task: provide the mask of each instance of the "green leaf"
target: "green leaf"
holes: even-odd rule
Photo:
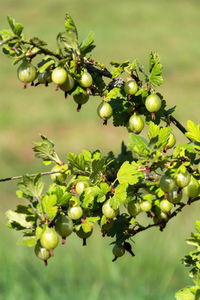
[[[101,179],[103,173],[105,169],[105,160],[106,159],[102,158],[98,160],[94,160],[92,163],[92,171],[90,177],[91,181],[94,183],[98,181],[100,179]]]
[[[195,223],[195,227],[199,234],[200,232],[200,221],[196,221]]]
[[[57,40],[58,46],[60,50],[63,48],[67,54],[70,53],[74,53],[79,55],[80,53],[78,42],[78,33],[75,24],[73,20],[69,14],[66,14],[65,21],[65,32],[59,33],[57,37]]]
[[[155,86],[159,86],[163,83],[162,72],[162,64],[160,63],[160,59],[158,54],[156,53],[151,52],[150,55],[150,69],[149,80],[151,84]]]
[[[66,187],[64,186],[59,185],[55,184],[52,184],[49,188],[47,192],[48,195],[56,195],[57,199],[57,205],[64,205],[68,204],[72,195],[71,194],[71,193],[66,191]]]
[[[53,220],[54,219],[56,215],[58,210],[57,203],[57,196],[55,195],[45,195],[42,199],[41,204],[42,208],[42,212],[45,213],[49,220]]]
[[[129,66],[129,61],[126,61],[122,63],[117,63],[119,62],[112,61],[111,64],[111,70],[112,78],[116,78],[118,77],[124,72],[124,68],[128,66]]]
[[[188,119],[187,124],[186,129],[187,127],[187,132],[184,134],[193,141],[200,143],[200,124],[195,124],[193,121],[189,120]]]
[[[74,91],[70,94],[73,96],[81,94],[86,95],[86,93],[87,95],[86,90],[79,86],[78,86],[74,89],[76,90],[72,90]]]
[[[31,177],[27,175],[28,176],[23,176],[23,178],[18,184],[18,188],[21,190],[17,192],[17,194],[18,196],[26,198],[30,200],[34,200],[32,199],[35,198],[37,199],[41,197],[43,191],[44,185],[45,184],[41,181],[41,177],[42,176],[38,175],[34,177]]]
[[[139,64],[137,59],[134,59],[133,61],[129,63],[126,69],[130,72],[132,73],[137,69],[138,65]]]
[[[187,244],[191,245],[192,246],[199,247],[200,245],[200,234],[198,233],[191,233],[191,235],[187,240]]]
[[[149,152],[149,149],[147,141],[145,138],[140,136],[133,133],[130,133],[129,135],[131,139],[131,143],[130,141],[128,144],[129,149],[133,151],[135,153],[141,156],[148,156]]]
[[[171,132],[171,127],[167,127],[161,128],[157,125],[152,122],[149,122],[149,127],[148,136],[150,140],[150,145],[153,145],[157,147],[155,148],[161,148],[161,149],[167,144],[169,136]]]
[[[86,233],[91,231],[92,230],[95,223],[99,220],[100,220],[100,217],[86,217],[88,218],[84,219],[84,223],[82,224],[82,228],[85,233],[86,231]]]
[[[39,48],[47,45],[47,43],[46,42],[42,40],[37,37],[33,37],[30,41],[33,43],[35,47],[39,47]]]
[[[193,287],[188,287],[183,289],[182,289],[178,291],[175,295],[176,300],[197,300],[200,298],[196,298],[195,295],[197,291],[197,290],[195,291]],[[196,289],[198,288],[197,286]]]
[[[156,144],[158,148],[162,148],[167,144],[169,136],[171,132],[171,128],[169,127],[163,127],[165,128],[161,128],[159,132],[158,141]]]
[[[88,162],[92,161],[92,153],[90,151],[86,150],[83,149],[81,152],[85,160],[86,161],[90,161]]]
[[[123,163],[119,170],[117,174],[117,178],[120,184],[126,183],[132,185],[138,183],[141,178],[144,178],[144,176],[143,172],[139,171],[138,170],[138,166],[136,162],[132,162],[131,164],[127,161]]]
[[[82,206],[85,208],[92,207],[94,202],[95,198],[98,198],[98,196],[101,203],[101,197],[104,196],[104,195],[101,190],[98,186],[94,186],[92,187],[86,188],[83,194],[82,199],[82,204],[83,202]]]
[[[116,126],[127,126],[130,116],[130,114],[129,109],[131,105],[129,101],[127,101],[127,98],[121,99],[123,98],[119,97],[115,99],[112,99],[110,102],[110,103],[112,107],[113,111],[113,125]]]
[[[108,102],[112,100],[113,99],[124,98],[126,99],[126,96],[123,89],[120,87],[116,87],[112,89],[105,94],[104,101],[107,101]]]
[[[25,236],[17,242],[17,245],[24,245],[30,247],[34,247],[36,245],[37,241],[36,236]]]
[[[83,56],[84,56],[89,53],[95,48],[94,41],[94,33],[92,32],[90,32],[86,38],[81,42],[80,47],[80,51]]]
[[[149,125],[148,136],[150,140],[150,143],[152,143],[151,139],[152,140],[155,142],[156,139],[156,142],[158,138],[157,138],[159,134],[159,130],[160,130],[158,125],[157,125],[151,121],[150,123],[149,121]]]
[[[0,39],[3,40],[4,40],[8,38],[13,36],[13,33],[11,31],[7,30],[0,30]]]
[[[34,143],[35,145],[33,148],[34,153],[35,151],[35,156],[44,160],[45,161],[53,161],[59,164],[60,164],[60,160],[54,149],[54,143],[51,141],[46,137],[42,135],[41,134],[42,142],[38,142]]]
[[[80,199],[74,196],[71,196],[70,201],[70,205],[73,206],[79,206],[80,204]]]
[[[12,57],[16,56],[16,52],[7,45],[5,43],[2,49],[2,50],[4,54]]]
[[[21,34],[23,30],[23,28],[24,28],[22,24],[18,23],[15,22],[14,18],[10,17],[12,16],[7,16],[7,19],[10,26],[14,34],[18,36],[21,36]]]
[[[104,183],[100,183],[100,188],[103,193],[106,194],[110,191],[110,186],[106,183],[102,182]]]
[[[13,228],[13,226],[12,225],[16,223],[21,226],[21,229],[28,229],[32,228],[34,222],[32,221],[27,221],[27,214],[19,213],[16,212],[11,210],[8,210],[5,214],[8,220],[7,226],[10,228]],[[14,226],[15,230],[16,228],[16,226]]]
[[[86,171],[84,170],[88,169],[88,163],[85,161],[84,154],[77,155],[73,153],[69,153],[68,152],[67,157],[69,164],[69,169],[71,169],[73,174],[79,173],[79,171]]]
[[[41,74],[42,73],[45,71],[51,66],[55,64],[55,60],[51,57],[49,56],[47,56],[43,58],[38,64],[38,70]]]
[[[127,189],[128,185],[127,183],[123,183],[121,184],[120,184],[116,187],[114,195],[112,198],[110,198],[109,202],[111,206],[113,209],[117,209],[119,208],[121,204],[125,203],[127,198]]]
[[[174,106],[169,109],[164,111],[164,115],[167,116],[168,116],[174,113],[176,109],[176,106]]]
[[[41,227],[41,225],[39,226],[37,226],[35,231],[36,239],[37,240],[39,240],[40,239],[43,232],[44,232],[44,228]]]

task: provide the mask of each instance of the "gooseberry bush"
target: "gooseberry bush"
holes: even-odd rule
[[[54,143],[45,136],[41,136],[41,141],[34,144],[33,150],[37,158],[41,159],[47,170],[41,173],[0,179],[1,182],[15,179],[19,180],[17,194],[18,198],[27,200],[14,209],[6,212],[9,227],[22,233],[21,244],[34,248],[36,256],[46,263],[53,255],[60,241],[64,244],[69,235],[74,235],[83,240],[83,246],[93,233],[95,223],[99,226],[103,237],[110,237],[113,241],[113,261],[127,253],[134,257],[132,249],[132,242],[135,235],[153,227],[158,227],[162,232],[171,219],[181,212],[184,207],[200,200],[200,124],[195,124],[192,120],[187,121],[186,128],[174,117],[175,107],[167,107],[167,102],[157,89],[163,82],[161,62],[157,53],[151,52],[149,58],[149,66],[145,67],[137,60],[121,62],[111,61],[110,70],[101,63],[92,58],[92,51],[95,47],[94,42],[94,36],[91,32],[81,43],[78,39],[78,31],[71,17],[67,14],[65,20],[65,31],[57,34],[56,41],[57,51],[51,50],[45,42],[36,37],[27,39],[23,32],[23,26],[15,21],[12,17],[8,17],[10,29],[0,31],[0,43],[3,53],[13,59],[13,64],[18,65],[17,76],[22,83],[24,88],[41,86],[48,87],[54,86],[57,91],[65,97],[71,96],[77,104],[78,113],[83,105],[88,105],[92,96],[97,96],[99,102],[97,106],[97,114],[105,126],[111,117],[114,126],[124,126],[127,130],[131,140],[126,146],[122,141],[121,152],[116,157],[111,150],[106,156],[99,151],[82,150],[80,154],[68,153],[66,161],[62,161],[56,152]],[[186,144],[177,143],[173,132],[174,125],[186,136]],[[47,187],[41,179],[45,175],[50,175],[52,183]],[[179,293],[176,299],[183,299],[184,293]],[[146,221],[138,216],[146,216]],[[198,254],[196,258],[200,263]]]

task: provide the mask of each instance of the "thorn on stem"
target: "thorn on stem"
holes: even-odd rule
[[[23,86],[24,90],[25,89],[28,87],[28,83],[26,81]]]
[[[64,95],[65,99],[67,99],[68,95],[68,94],[65,90]]]
[[[50,256],[53,257],[54,255],[54,250],[52,249],[50,249]]]
[[[86,238],[83,238],[83,246],[86,246],[87,245]]]

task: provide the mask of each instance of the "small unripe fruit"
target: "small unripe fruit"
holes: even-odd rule
[[[76,192],[80,195],[81,195],[85,189],[85,188],[89,187],[89,183],[85,181],[80,181],[82,182],[77,182],[76,187],[75,186]]]
[[[128,203],[128,205],[127,209],[130,215],[134,217],[135,217],[141,212],[141,208],[139,203],[134,201],[132,201]]]
[[[58,246],[59,240],[58,236],[54,229],[48,227],[47,226],[45,230],[42,234],[40,240],[41,246],[47,249],[48,250],[56,248]]]
[[[102,101],[104,102],[100,103],[100,104],[97,109],[97,114],[98,112],[99,117],[105,120],[109,119],[112,116],[113,112],[111,105],[107,102]]]
[[[160,180],[160,186],[161,188],[164,192],[168,192],[176,187],[175,181],[169,176],[167,175],[163,175]]]
[[[137,92],[138,88],[138,86],[135,80],[130,80],[126,82],[124,86],[124,90],[127,95],[133,95]]]
[[[73,230],[73,224],[71,220],[71,219],[64,215],[60,215],[57,220],[55,224],[55,229],[58,234],[63,238],[65,238],[71,234]]]
[[[17,70],[17,74],[20,81],[24,83],[28,83],[32,82],[36,79],[37,75],[37,71],[36,69],[31,63],[27,62],[23,62],[18,68]]]
[[[170,149],[173,148],[176,142],[176,140],[174,134],[171,133],[169,136],[168,141],[166,145],[166,147]]]
[[[67,72],[64,68],[60,67],[55,68],[52,72],[52,80],[55,84],[60,85],[64,84],[67,78]]]
[[[121,245],[117,244],[115,244],[112,250],[113,254],[115,257],[119,257],[123,256],[125,252],[125,248]]]
[[[169,219],[169,215],[166,213],[162,211],[161,211],[157,214],[156,215],[153,219],[155,224],[156,223],[166,221]]]
[[[52,181],[58,183],[63,184],[65,181],[67,177],[68,176],[64,173],[55,173],[51,174],[51,177]],[[63,166],[57,165],[55,165],[52,169],[51,171],[54,171],[52,172],[56,171],[61,172],[67,169],[69,167],[66,165],[61,165]]]
[[[191,176],[190,173],[189,174],[186,170],[184,173],[180,172],[178,172],[175,176],[175,181],[177,185],[177,186],[182,188],[188,185],[190,181]]]
[[[74,94],[73,98],[76,103],[80,105],[82,105],[86,103],[89,99],[89,95],[85,94],[81,94],[83,93],[75,95]]]
[[[83,214],[83,211],[81,207],[79,206],[75,206],[70,208],[69,207],[68,214],[69,218],[73,220],[77,220],[81,218]]]
[[[152,206],[151,202],[150,202],[147,200],[144,201],[140,203],[140,207],[143,212],[149,212],[151,210]]]
[[[77,236],[82,239],[86,239],[90,237],[93,231],[94,230],[88,231],[90,232],[85,232],[82,228],[82,227],[78,230],[80,231],[76,231]]]
[[[151,94],[146,98],[145,103],[145,105],[147,110],[152,113],[159,111],[161,107],[162,103],[161,99],[160,98],[157,94]]]
[[[167,200],[162,200],[160,203],[160,208],[162,212],[166,213],[170,212],[173,207],[173,204]]]
[[[200,193],[200,185],[198,181],[192,176],[191,177],[189,184],[187,186],[183,188],[183,192],[187,197],[192,198],[198,197]]]
[[[129,126],[130,130],[137,134],[138,134],[142,131],[144,127],[144,123],[140,115],[138,115],[134,113],[130,118],[129,121]]]
[[[89,87],[93,84],[93,80],[91,75],[87,71],[83,71],[85,72],[83,73],[80,80],[79,81],[80,86],[85,87],[83,88],[87,88]]]
[[[49,71],[45,71],[41,73],[39,73],[37,78],[39,83],[42,84],[50,83],[52,81],[51,76],[51,72]]]
[[[60,85],[60,89],[66,92],[67,92],[73,89],[75,85],[75,81],[71,75],[69,73],[66,80],[63,84]]]
[[[43,248],[39,242],[36,245],[34,250],[37,257],[42,260],[45,261],[46,261],[51,257],[50,252],[50,251],[45,248]]]
[[[118,208],[117,210],[115,210],[110,206],[109,201],[107,201],[103,204],[102,208],[102,212],[106,218],[111,219],[115,218],[119,213],[119,212]]]
[[[174,188],[168,192],[167,197],[167,198],[171,203],[176,204],[180,202],[182,198],[182,193],[181,189],[179,192],[179,189],[176,187]]]

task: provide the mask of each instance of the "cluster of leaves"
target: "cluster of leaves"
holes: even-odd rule
[[[20,63],[18,70],[18,77],[24,84],[25,88],[30,81],[34,86],[43,85],[47,86],[53,81],[56,85],[56,90],[60,89],[66,97],[71,94],[78,105],[78,112],[82,105],[88,101],[90,95],[103,97],[103,102],[109,102],[112,110],[109,117],[99,114],[104,121],[113,114],[113,122],[114,126],[124,126],[129,127],[129,119],[135,112],[139,115],[143,115],[146,121],[148,121],[155,118],[145,105],[145,101],[148,96],[155,92],[155,88],[161,85],[163,81],[162,74],[162,66],[158,54],[151,52],[149,59],[149,66],[147,70],[139,63],[137,59],[120,63],[116,62],[111,62],[111,71],[109,72],[102,64],[91,59],[91,52],[95,48],[94,41],[94,36],[91,32],[84,41],[78,42],[78,32],[74,22],[68,13],[66,14],[65,23],[65,31],[58,34],[56,38],[57,46],[56,52],[49,49],[47,43],[37,37],[26,39],[23,33],[23,26],[15,21],[12,17],[8,17],[8,22],[10,26],[10,30],[1,30],[0,33],[1,46],[4,54],[13,58],[13,63],[16,64]],[[158,112],[156,110],[156,123],[158,124],[170,114],[174,111],[174,107],[166,112],[166,102],[160,94],[161,106]],[[136,89],[134,93],[127,93],[125,86],[127,81],[134,81],[136,85]],[[58,68],[62,68],[67,72],[67,76],[62,80],[57,80],[60,74],[53,72]],[[40,59],[35,68],[34,64],[34,58]],[[110,82],[105,81],[104,77],[110,77]]]
[[[42,158],[44,165],[55,164],[50,172],[53,183],[45,190],[40,174],[34,177],[24,176],[18,186],[17,197],[28,199],[28,205],[18,205],[15,211],[10,210],[6,213],[8,220],[8,226],[23,233],[21,244],[38,247],[38,242],[46,228],[55,228],[60,216],[65,216],[73,221],[73,231],[79,236],[78,231],[83,231],[81,237],[84,241],[92,233],[95,222],[99,225],[103,236],[108,236],[114,239],[113,244],[132,251],[129,241],[137,233],[151,226],[159,226],[161,230],[165,227],[168,221],[174,216],[186,205],[197,199],[200,189],[198,182],[200,178],[199,169],[199,147],[198,142],[182,145],[178,144],[171,155],[166,152],[166,145],[171,132],[171,127],[162,128],[150,121],[148,135],[148,140],[131,132],[128,148],[122,143],[121,153],[117,157],[111,152],[105,157],[98,150],[93,152],[82,150],[80,154],[68,153],[66,162],[62,162],[55,151],[53,142],[42,136],[42,141],[35,143],[34,150],[36,157]],[[197,190],[189,200],[182,198],[182,188],[175,188],[176,193],[175,197],[169,197],[171,190],[166,191],[161,182],[164,175],[169,173],[171,178],[175,178],[176,174],[188,172],[197,184]],[[197,126],[189,120],[187,135],[196,140],[195,130],[189,131]],[[138,217],[143,211],[149,220],[147,227]],[[71,212],[73,208],[81,210],[76,219]],[[181,195],[181,197],[177,197],[177,193]]]
[[[179,300],[196,300],[200,298],[200,221],[196,221],[196,233],[191,233],[191,235],[187,240],[187,244],[192,246],[196,248],[195,249],[189,252],[189,254],[184,257],[182,261],[185,266],[191,268],[189,275],[192,280],[193,280],[194,284],[195,285],[184,288],[180,290],[176,293],[176,299]]]

